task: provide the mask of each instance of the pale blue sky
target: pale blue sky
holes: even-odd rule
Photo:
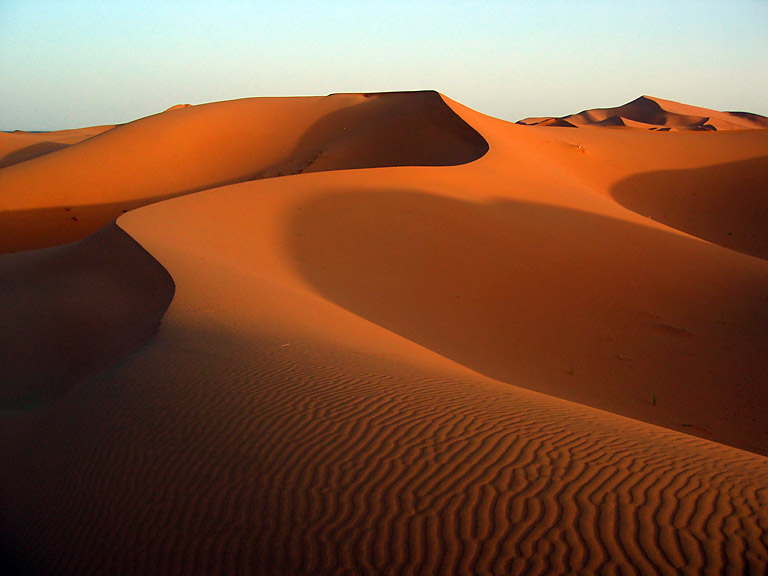
[[[322,95],[333,92],[433,89],[484,113],[509,120],[538,115],[563,115],[587,108],[615,106],[645,94],[721,110],[743,110],[768,115],[768,0],[664,1],[415,2],[315,1],[82,1],[0,0],[0,129],[46,130],[131,121],[179,103],[198,103],[253,96]]]

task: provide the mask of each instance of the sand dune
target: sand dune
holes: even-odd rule
[[[768,118],[759,115],[741,112],[721,112],[693,106],[649,96],[642,96],[620,107],[589,110],[559,118],[529,118],[517,122],[524,125],[565,126],[595,126],[624,127],[664,131],[676,130],[689,131],[741,130],[750,129],[768,129]]]
[[[115,126],[97,126],[88,128],[47,132],[25,132],[21,131],[9,132],[0,132],[0,168],[2,168],[28,160],[65,148],[112,129]]]
[[[175,110],[187,108],[191,106],[190,104],[178,104],[173,106],[172,106],[165,110],[165,112],[169,112]]]
[[[380,166],[453,164],[475,158],[477,149],[486,143],[444,104],[437,93],[427,92],[412,96],[401,94],[367,95],[334,95],[323,98],[276,98],[250,99],[182,108],[121,125],[104,134],[46,156],[0,170],[0,253],[45,247],[82,238],[130,209],[169,197],[242,181],[306,172]]]
[[[0,256],[5,385],[0,417],[0,560],[20,574],[760,574],[768,567],[768,461],[766,455],[768,276],[764,215],[768,131],[668,132],[621,130],[565,130],[553,125],[522,126],[498,121],[430,92],[298,99],[253,99],[175,109],[0,171],[11,192],[2,218],[42,222],[41,212],[63,206],[111,206],[100,217],[123,214],[114,224],[73,244]],[[53,244],[66,239],[41,224],[7,236],[5,247]],[[82,176],[81,186],[53,185],[66,169]],[[153,329],[167,306],[158,332],[129,354]],[[22,201],[24,182],[37,192]]]

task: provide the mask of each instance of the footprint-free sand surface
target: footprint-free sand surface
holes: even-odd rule
[[[646,96],[621,107],[515,124],[482,115],[434,91],[299,98],[256,98],[177,108],[127,124],[43,134],[0,133],[0,562],[10,574],[72,575],[571,574],[765,574],[768,564],[768,130],[761,116],[710,111]]]

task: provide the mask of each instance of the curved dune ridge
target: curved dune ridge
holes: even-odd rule
[[[57,206],[94,205],[119,221],[73,244],[0,256],[2,334],[11,351],[1,364],[8,384],[0,417],[0,565],[15,574],[722,574],[761,574],[768,568],[768,394],[763,381],[768,369],[768,265],[762,251],[768,235],[752,212],[762,210],[768,131],[678,132],[561,129],[511,124],[482,115],[438,94],[428,92],[233,101],[175,109],[113,130],[59,151],[0,170],[14,186],[4,218],[43,222]],[[67,237],[42,224],[25,229],[23,245],[51,244]],[[82,185],[55,184],[57,170],[72,170]],[[22,206],[22,182],[40,186]],[[154,329],[167,306],[156,336],[135,348]]]
[[[80,239],[133,208],[173,196],[243,181],[307,172],[402,165],[449,165],[472,161],[487,150],[487,144],[432,91],[412,94],[344,94],[312,98],[255,98],[181,108],[125,124],[74,146],[0,170],[0,253],[44,247]]]
[[[530,118],[520,120],[518,124],[531,125],[570,127],[589,126],[624,127],[663,131],[708,131],[727,130],[768,129],[768,118],[755,114],[740,112],[721,112],[679,103],[650,96],[642,96],[620,107],[586,110],[579,113],[557,118],[552,117]]]

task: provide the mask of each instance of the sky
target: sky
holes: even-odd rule
[[[359,1],[113,0],[83,1],[0,0],[0,130],[51,130],[126,122],[156,113],[181,102],[195,104],[246,97],[323,95],[331,93],[434,89],[480,112],[511,121],[531,116],[560,116],[590,108],[618,106],[644,94],[714,109],[748,111],[768,116],[768,0],[562,1]]]

